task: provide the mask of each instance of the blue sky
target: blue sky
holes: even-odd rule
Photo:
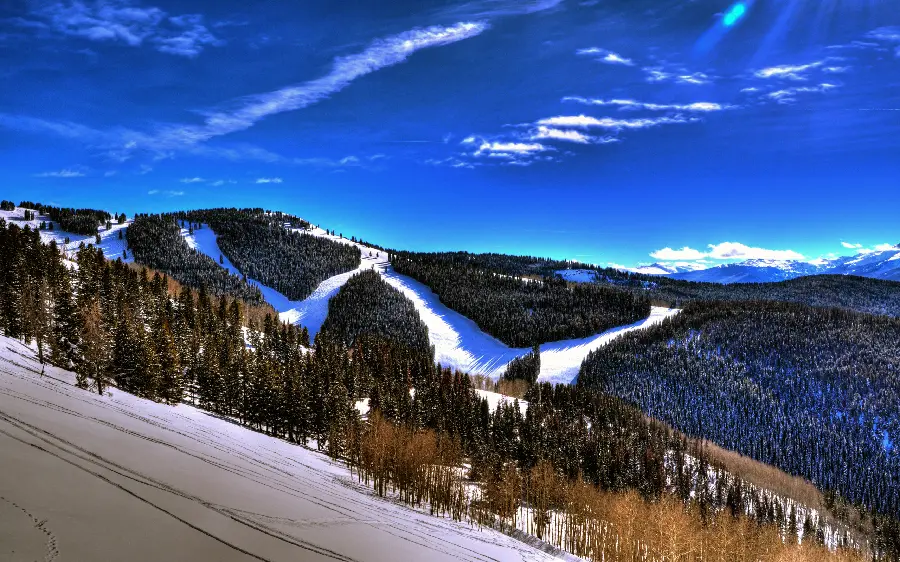
[[[123,0],[64,2],[24,0],[0,6],[0,162],[4,197],[147,212],[211,206],[257,206],[294,212],[317,223],[391,247],[509,252],[621,264],[702,260],[710,264],[751,257],[817,257],[900,242],[900,14],[893,0],[745,0],[743,15],[730,28],[724,24],[735,3],[709,0],[414,0],[375,2],[369,0],[282,2]]]

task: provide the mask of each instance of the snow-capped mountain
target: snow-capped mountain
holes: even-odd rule
[[[686,262],[672,263],[662,262],[658,262],[650,265],[641,266],[637,268],[629,268],[628,271],[649,275],[669,275],[687,273],[698,271],[706,268],[705,264],[701,264]]]
[[[757,259],[731,264],[725,264],[697,271],[675,272],[668,275],[675,279],[721,283],[758,282],[770,282],[781,281],[809,275],[825,274],[852,275],[891,280],[900,280],[900,244],[891,249],[835,258],[822,258],[810,261],[776,260],[765,260]],[[655,273],[647,271],[648,274],[667,274]]]

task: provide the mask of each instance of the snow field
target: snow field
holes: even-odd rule
[[[186,405],[164,406],[113,389],[104,397],[73,387],[73,373],[48,366],[43,377],[33,350],[12,339],[0,338],[0,501],[0,554],[10,549],[30,560],[173,560],[267,561],[322,560],[389,562],[400,560],[535,561],[553,560],[552,556],[503,534],[435,517],[374,495],[354,479],[343,466],[314,451],[250,431],[231,422]]]

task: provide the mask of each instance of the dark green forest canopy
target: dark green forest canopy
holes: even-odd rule
[[[385,282],[379,274],[373,270],[367,270],[353,276],[329,302],[327,318],[321,329],[334,335],[346,345],[351,346],[359,336],[366,335],[386,338],[421,351],[428,351],[430,347],[427,328],[421,319],[415,305],[399,291]]]
[[[250,285],[243,279],[230,273],[213,259],[188,246],[173,215],[138,215],[127,231],[127,239],[130,250],[136,262],[160,271],[180,282],[194,288],[204,287],[215,295],[230,295],[256,305],[263,303],[262,294],[258,288]]]
[[[429,286],[448,307],[473,320],[482,330],[513,347],[528,347],[541,343],[589,336],[617,326],[631,324],[647,317],[651,308],[649,298],[598,284],[570,284],[558,278],[548,277],[538,280],[529,280],[512,277],[509,273],[484,268],[485,261],[470,260],[470,254],[393,252],[390,261],[397,272],[411,277]]]
[[[450,261],[514,276],[555,276],[558,271],[568,269],[586,269],[596,272],[598,283],[630,291],[671,307],[680,308],[692,301],[723,300],[743,301],[750,300],[764,300],[801,303],[819,307],[838,307],[873,314],[900,316],[900,282],[845,275],[821,275],[807,276],[781,282],[724,284],[678,280],[666,277],[633,273],[611,268],[603,268],[593,265],[528,256],[516,256],[492,253],[482,254],[457,252],[444,254]]]
[[[177,213],[178,218],[189,223],[206,223],[216,233],[218,245],[222,251],[242,274],[278,291],[292,300],[302,300],[308,297],[323,280],[358,268],[362,255],[357,247],[300,232],[293,232],[285,226],[304,230],[310,224],[292,215],[258,209],[211,209]]]
[[[581,369],[577,385],[607,392],[638,405],[645,412],[690,435],[707,438],[720,445],[808,479],[822,489],[838,491],[842,496],[885,514],[900,515],[900,452],[895,445],[900,434],[900,319],[789,303],[755,302],[690,302],[681,314],[645,331],[630,333],[589,355]]]

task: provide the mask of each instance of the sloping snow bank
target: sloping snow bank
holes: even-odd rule
[[[14,550],[32,559],[166,561],[344,561],[391,562],[399,560],[459,561],[552,560],[552,556],[495,531],[477,529],[377,498],[356,482],[341,465],[316,452],[251,431],[187,405],[171,407],[143,400],[114,389],[103,397],[73,387],[74,374],[50,367],[42,378],[33,351],[15,340],[0,338],[0,534],[0,551]],[[11,529],[39,531],[3,533]]]

